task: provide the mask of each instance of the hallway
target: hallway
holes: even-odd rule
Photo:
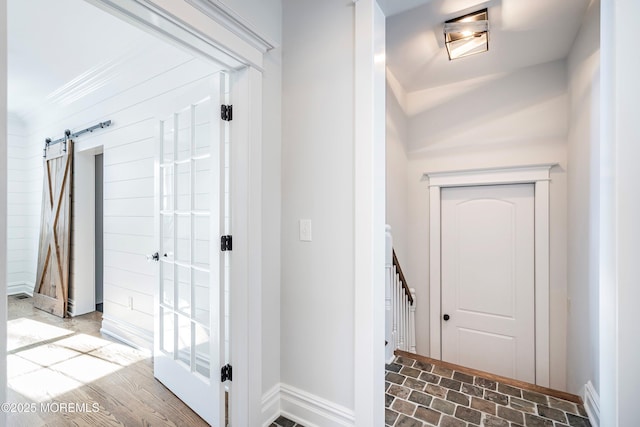
[[[511,380],[504,382],[490,374],[479,376],[480,372],[412,354],[402,352],[392,364],[386,366],[385,426],[410,427],[437,426],[444,427],[468,427],[472,426],[503,427],[525,426],[530,427],[591,427],[579,397]]]
[[[8,425],[25,427],[82,425],[125,426],[207,426],[204,421],[159,382],[153,378],[151,355],[105,337],[100,333],[101,313],[95,312],[81,316],[62,319],[33,308],[32,299],[11,295],[8,299],[8,401],[13,405],[7,412]]]

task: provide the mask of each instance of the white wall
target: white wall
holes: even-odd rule
[[[637,382],[640,377],[640,337],[637,326],[640,322],[640,311],[637,306],[640,299],[638,249],[640,238],[640,196],[636,185],[640,180],[640,169],[637,161],[640,156],[640,129],[635,106],[640,95],[640,86],[636,78],[640,73],[640,62],[637,55],[629,55],[635,48],[632,38],[636,31],[635,19],[640,13],[640,3],[634,0],[603,1],[601,11],[601,88],[600,193],[600,374],[601,426],[629,426],[637,423]]]
[[[7,242],[7,224],[6,220],[7,204],[7,139],[4,135],[7,135],[7,87],[5,83],[0,88],[0,242]],[[7,371],[6,366],[7,320],[7,304],[0,304],[0,400],[4,402],[6,398]],[[0,27],[0,78],[4,83],[7,78],[7,47],[6,20],[7,16],[6,1],[1,1],[0,6],[0,23],[5,24]],[[3,244],[0,248],[0,295],[6,295],[7,261],[7,246]],[[6,413],[1,413],[0,418],[0,425],[4,425],[6,421]]]
[[[281,306],[280,291],[281,275],[281,253],[280,249],[281,231],[281,166],[282,158],[281,143],[282,139],[281,104],[282,78],[281,80],[282,48],[278,46],[265,55],[263,78],[263,147],[262,188],[263,192],[262,217],[263,244],[262,313],[262,388],[263,399],[271,391],[278,388],[280,381],[281,363],[280,330]],[[280,24],[282,13],[281,2],[274,5]],[[264,419],[270,421],[276,409],[264,413]],[[279,45],[281,38],[281,25],[278,25],[277,40]]]
[[[598,333],[598,295],[599,211],[599,126],[600,16],[600,1],[593,1],[588,10],[585,19],[568,58],[569,94],[568,177],[568,228],[568,292],[569,304],[567,328],[567,390],[578,394],[587,382],[591,380],[597,392],[599,388],[598,353],[599,338]]]
[[[387,69],[386,130],[386,223],[391,226],[391,231],[394,249],[402,266],[406,264],[404,260],[408,257],[407,248],[407,236],[408,178],[407,174],[408,164],[407,152],[408,134],[408,121],[404,109],[406,93]],[[407,277],[409,286],[413,287],[412,277]]]
[[[551,263],[550,280],[551,364],[550,368],[551,388],[565,389],[566,367],[566,225],[567,221],[566,188],[567,173],[566,146],[568,100],[567,96],[566,67],[563,60],[522,69],[511,73],[464,82],[454,87],[443,87],[407,94],[407,110],[409,114],[408,218],[407,225],[408,250],[403,267],[417,294],[418,302],[416,311],[417,351],[421,354],[429,354],[428,279],[429,206],[428,201],[428,183],[420,179],[425,172],[523,165],[541,163],[559,163],[551,172],[550,197],[550,227]]]
[[[349,417],[354,407],[354,169],[354,59],[354,8],[343,1],[284,0],[283,5],[283,52],[282,229],[281,342],[281,380],[285,388],[304,391],[313,400],[323,399],[333,408],[341,407]],[[312,219],[313,242],[301,242],[298,237],[298,223],[299,219]],[[282,406],[284,411],[299,411],[291,415],[304,416],[299,407],[293,407],[283,400]]]
[[[8,214],[7,218],[8,224],[8,275],[7,282],[9,295],[24,292],[32,293],[34,287],[36,266],[36,257],[38,242],[38,225],[40,220],[37,208],[40,204],[41,193],[33,191],[37,182],[34,178],[35,169],[41,168],[42,158],[42,150],[35,154],[32,146],[28,142],[28,131],[24,122],[19,118],[13,115],[9,115],[8,126]]]
[[[83,213],[93,209],[93,177],[94,153],[104,150],[104,305],[103,330],[142,347],[151,348],[153,333],[153,297],[157,264],[147,262],[146,255],[157,251],[154,235],[154,158],[157,144],[156,139],[158,119],[199,100],[206,96],[207,78],[218,66],[182,57],[182,63],[170,65],[169,70],[91,107],[79,111],[58,109],[53,117],[43,117],[33,125],[30,140],[43,142],[45,134],[57,138],[62,130],[67,128],[78,129],[109,119],[113,121],[112,127],[78,137],[75,142],[74,211],[76,217],[74,224],[74,267],[72,271],[70,295],[72,299],[79,298],[76,286],[87,281],[92,284],[85,288],[93,293],[93,224],[92,215],[83,215],[78,209],[82,208]],[[96,302],[92,293],[87,300],[92,306]],[[74,301],[74,314],[78,312],[79,301]]]

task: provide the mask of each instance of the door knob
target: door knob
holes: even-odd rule
[[[444,321],[448,321],[450,318],[451,317],[447,314],[443,314],[445,315],[443,317]]]
[[[154,253],[150,255],[147,255],[147,261],[159,261],[159,253],[157,252]]]

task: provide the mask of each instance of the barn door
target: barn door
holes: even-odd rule
[[[34,294],[34,307],[48,312],[60,317],[65,317],[67,308],[71,250],[70,240],[71,236],[71,202],[73,141],[68,141],[49,146],[45,149],[44,168],[44,181],[37,272]]]
[[[159,240],[159,251],[151,257],[159,263],[159,276],[156,298],[155,323],[154,376],[211,425],[224,426],[224,388],[220,374],[224,359],[224,258],[219,244],[224,228],[224,153],[223,126],[220,116],[220,107],[224,93],[224,75],[218,73],[213,79],[213,88],[204,89],[211,95],[178,111],[160,122],[157,220]]]

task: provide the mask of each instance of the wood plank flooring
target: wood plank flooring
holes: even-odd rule
[[[9,296],[8,351],[8,402],[13,406],[8,413],[7,426],[30,427],[49,426],[53,427],[86,426],[208,426],[203,420],[159,382],[153,378],[151,354],[134,349],[100,334],[101,313],[97,312],[78,317],[62,319],[33,308],[32,298],[19,299]]]

